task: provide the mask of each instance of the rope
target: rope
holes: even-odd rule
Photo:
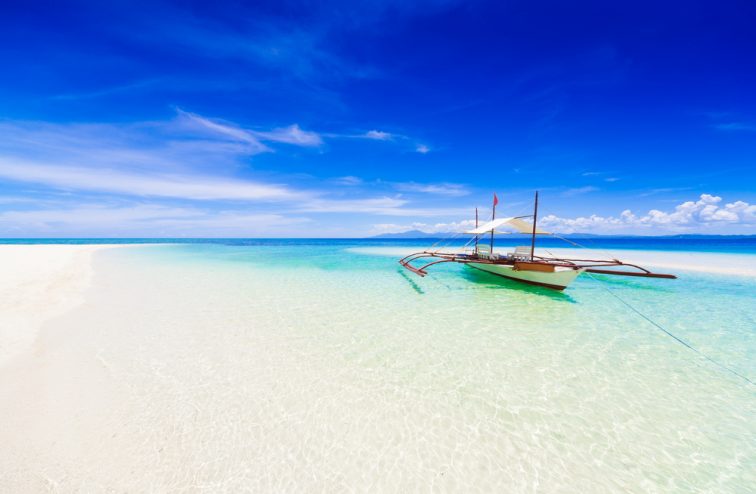
[[[583,239],[592,244],[590,247],[576,242],[563,237],[553,233],[549,235],[579,248],[596,250],[602,253],[607,255],[611,259],[619,259],[616,255],[605,248],[596,246],[595,242],[589,238]],[[544,216],[552,213],[547,210],[544,212]]]
[[[439,240],[430,247],[429,251],[434,252],[434,253],[446,247],[450,247],[452,242],[456,240],[464,233],[458,232],[449,237],[443,238]],[[463,248],[467,246],[472,240],[471,238],[463,247]],[[438,249],[433,249],[438,246]]]
[[[619,258],[613,253],[609,251],[604,248],[595,246],[595,244],[591,247],[586,246],[576,242],[560,236],[552,233],[551,236],[580,248],[596,250],[605,254],[611,259],[617,260]]]
[[[682,339],[678,337],[644,314],[623,299],[612,290],[607,287],[597,279],[590,273],[585,272],[589,277],[595,281],[610,294],[624,305],[655,327],[663,332],[681,344],[722,369],[744,380],[751,385],[756,386],[756,383],[747,377],[730,368],[705,354]]]

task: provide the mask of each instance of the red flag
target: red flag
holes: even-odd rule
[[[494,206],[498,205],[498,198],[496,194],[494,192],[493,203]]]

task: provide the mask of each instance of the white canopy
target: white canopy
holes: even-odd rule
[[[533,225],[519,218],[513,217],[509,217],[507,218],[501,218],[485,223],[474,229],[464,232],[468,234],[482,234],[490,232],[501,226],[506,225],[513,228],[521,233],[528,234],[533,234]],[[536,227],[536,234],[548,234],[550,233]]]

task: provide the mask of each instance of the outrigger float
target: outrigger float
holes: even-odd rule
[[[617,259],[607,260],[562,258],[535,255],[536,235],[553,235],[537,227],[538,209],[538,192],[536,192],[533,215],[495,219],[495,213],[498,199],[494,193],[492,220],[481,225],[478,224],[478,212],[476,208],[475,216],[476,227],[464,233],[473,235],[474,246],[472,251],[448,252],[437,250],[427,250],[411,254],[399,260],[400,264],[410,271],[422,277],[428,275],[427,268],[438,264],[452,262],[524,283],[563,291],[569,284],[583,272],[609,275],[675,279],[676,275],[656,273],[637,265],[623,262]],[[496,230],[505,226],[509,227],[520,233],[531,235],[531,246],[515,247],[513,252],[502,255],[494,253],[494,234],[505,233]],[[487,246],[479,243],[480,236],[490,234],[490,241]],[[532,223],[528,222],[531,217]]]

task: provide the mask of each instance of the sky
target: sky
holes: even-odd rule
[[[748,1],[586,2],[540,1],[422,1],[224,2],[102,1],[30,2],[0,4],[0,237],[358,237],[417,229],[428,232],[458,232],[471,224],[475,208],[490,218],[493,192],[499,197],[496,216],[529,214],[535,190],[540,191],[540,225],[555,232],[656,235],[684,233],[756,234],[756,3]]]

